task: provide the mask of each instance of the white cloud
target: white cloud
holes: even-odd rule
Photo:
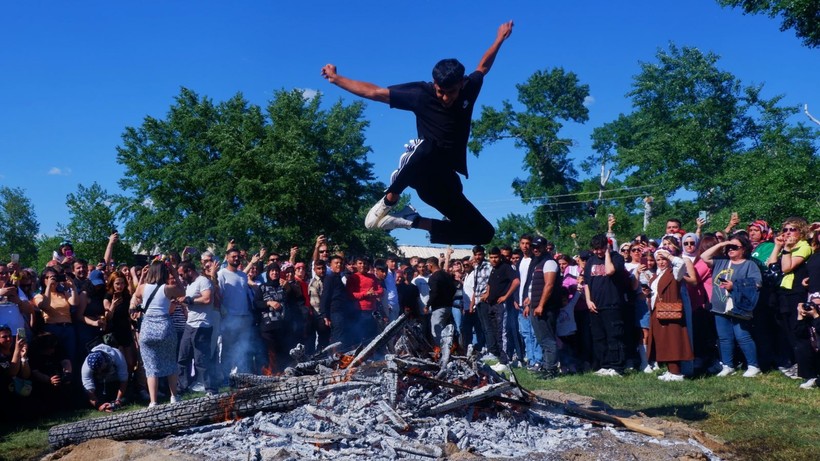
[[[592,96],[586,96],[584,99],[583,104],[585,107],[589,107],[595,103],[595,98]]]
[[[304,89],[299,89],[302,93],[303,96],[306,100],[310,100],[317,96],[319,90],[307,88],[302,88]]]
[[[69,168],[62,169],[58,167],[53,167],[48,170],[47,174],[52,175],[67,176],[71,174],[72,170]]]

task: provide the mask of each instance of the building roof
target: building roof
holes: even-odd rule
[[[446,252],[448,247],[443,246],[439,247],[433,246],[423,246],[399,245],[398,250],[401,256],[407,258],[417,256],[421,258],[440,257],[441,254]],[[452,259],[461,259],[465,257],[471,257],[472,253],[470,249],[464,249],[454,248]]]

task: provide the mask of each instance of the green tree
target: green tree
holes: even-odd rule
[[[797,37],[801,38],[805,46],[812,48],[820,46],[820,3],[816,0],[717,0],[721,6],[739,7],[743,9],[744,14],[765,14],[772,18],[779,16],[783,19],[779,30],[784,31],[794,29]]]
[[[560,137],[560,132],[566,122],[585,123],[588,119],[588,109],[583,105],[589,94],[589,85],[581,84],[576,74],[559,68],[546,71],[537,71],[524,83],[516,85],[521,110],[516,110],[509,101],[503,101],[501,108],[483,107],[481,117],[473,123],[472,138],[468,146],[477,156],[485,146],[507,139],[511,139],[516,148],[524,151],[523,165],[528,177],[522,179],[516,178],[512,184],[514,191],[524,202],[536,205],[537,209],[533,216],[535,226],[547,234],[560,235],[562,226],[575,220],[584,214],[578,212],[572,193],[578,189],[577,172],[568,156],[572,140]]]
[[[659,50],[656,62],[643,63],[629,94],[634,108],[633,112],[593,130],[593,146],[598,153],[583,164],[588,171],[599,162],[611,163],[615,174],[624,178],[624,184],[642,190],[656,198],[655,220],[647,231],[661,233],[664,219],[673,216],[683,219],[684,225],[693,228],[698,209],[712,213],[712,230],[722,229],[732,211],[739,211],[746,221],[762,216],[774,221],[787,214],[805,214],[816,201],[816,193],[810,198],[818,183],[809,172],[816,171],[817,133],[800,124],[792,125],[787,121],[798,109],[779,105],[782,97],[762,98],[762,87],[745,87],[734,75],[717,67],[718,56],[692,48],[670,45],[668,51]],[[636,199],[629,212],[637,213],[643,204]],[[764,190],[766,201],[756,200]]]
[[[37,253],[36,238],[39,231],[39,226],[31,200],[27,197],[22,189],[0,186],[0,235],[0,261],[8,262],[12,253],[20,254],[20,264],[25,267],[35,262]]]
[[[127,127],[123,136],[123,145],[118,148],[118,162],[125,166],[125,176],[119,183],[130,196],[120,201],[127,234],[148,247],[157,245],[163,249],[180,248],[190,244],[202,248],[234,238],[243,249],[263,245],[284,251],[294,244],[311,250],[316,234],[328,235],[343,248],[352,251],[381,251],[396,242],[381,231],[366,231],[360,223],[369,206],[379,197],[384,185],[373,181],[372,166],[366,159],[369,148],[365,146],[364,131],[368,123],[362,119],[363,104],[344,105],[339,101],[326,110],[321,109],[321,94],[307,100],[300,91],[277,91],[265,110],[247,102],[240,94],[218,104],[183,87],[164,120],[147,117],[140,127]]]
[[[70,240],[78,257],[86,259],[90,262],[97,262],[103,258],[110,236],[116,228],[116,214],[115,203],[117,197],[109,193],[95,182],[89,188],[79,184],[76,192],[67,195],[66,202],[70,217],[68,224],[58,224],[57,229],[58,235]],[[114,261],[131,261],[133,254],[130,248],[122,243],[117,243],[114,248]]]
[[[37,250],[36,259],[34,263],[34,267],[41,271],[45,268],[47,263],[53,259],[53,252],[59,248],[59,244],[62,242],[63,238],[58,236],[53,236],[41,235],[36,239]]]
[[[485,246],[488,248],[495,246],[511,245],[515,248],[517,245],[521,235],[533,233],[535,228],[531,215],[521,215],[511,213],[499,220],[496,226],[496,232],[493,239]]]

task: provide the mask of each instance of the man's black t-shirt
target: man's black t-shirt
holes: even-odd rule
[[[606,276],[605,260],[592,254],[586,264],[584,277],[589,287],[591,297],[597,308],[620,308],[625,299],[626,285],[628,278],[628,274],[626,271],[624,258],[615,252],[610,253],[611,260],[615,268],[615,273],[610,276]]]
[[[505,262],[501,262],[498,266],[494,267],[491,272],[488,283],[490,292],[487,302],[490,304],[496,304],[498,299],[506,294],[514,280],[519,278],[517,271],[513,269],[511,265]]]
[[[483,84],[484,73],[476,71],[466,77],[466,82],[454,104],[448,108],[443,107],[437,98],[433,82],[414,82],[390,86],[390,107],[411,111],[416,115],[418,137],[431,141],[443,152],[453,169],[467,177],[466,154],[466,147],[469,135],[474,104]]]
[[[444,270],[438,270],[430,276],[428,283],[430,290],[430,296],[428,302],[429,308],[449,307],[453,307],[453,301],[456,290],[455,282],[452,276]]]

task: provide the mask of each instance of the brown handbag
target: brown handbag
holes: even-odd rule
[[[655,306],[655,310],[656,318],[660,320],[679,320],[683,318],[683,305],[681,301],[674,302],[656,301]]]

